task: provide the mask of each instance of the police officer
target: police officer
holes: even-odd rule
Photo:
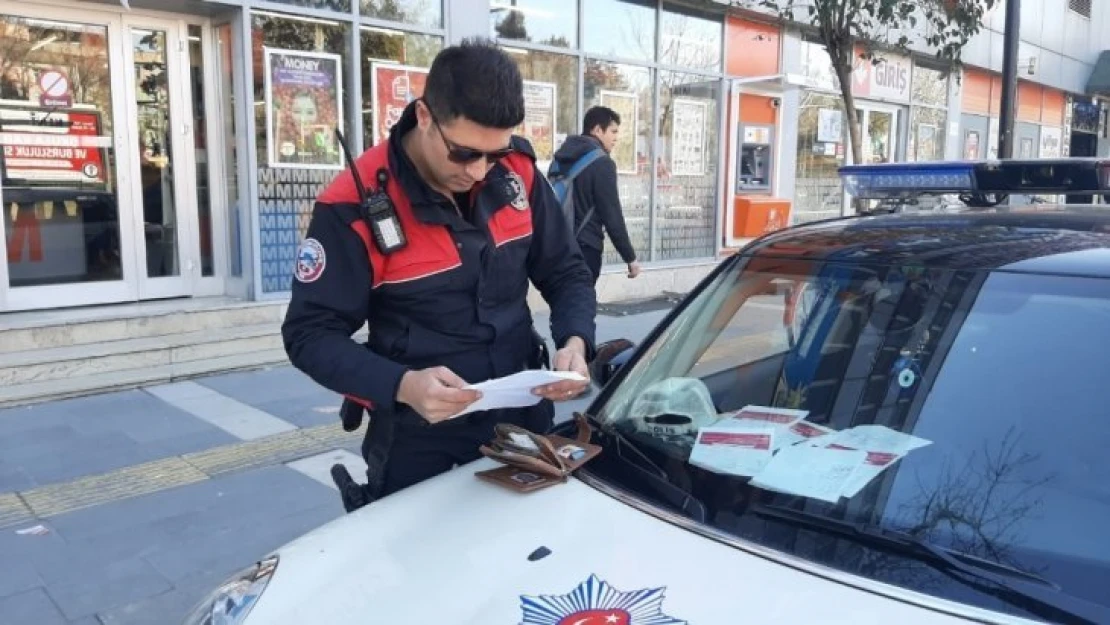
[[[323,386],[366,408],[370,416],[362,451],[368,465],[365,499],[354,505],[344,497],[348,511],[480,457],[479,446],[491,440],[495,423],[510,422],[541,433],[553,425],[553,402],[574,399],[588,388],[588,381],[566,380],[534,389],[539,403],[532,407],[477,411],[451,419],[480,397],[466,385],[536,367],[536,335],[526,298],[530,280],[550,305],[555,370],[574,371],[586,378],[594,347],[596,300],[592,277],[577,245],[569,237],[553,192],[538,170],[530,143],[511,133],[524,119],[522,78],[513,60],[487,40],[469,40],[443,50],[431,65],[422,97],[408,104],[385,140],[356,158],[357,180],[348,169],[317,197],[306,236],[297,255],[291,298],[281,332],[292,364]],[[370,338],[364,347],[350,338],[366,322]]]

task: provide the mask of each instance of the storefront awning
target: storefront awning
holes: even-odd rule
[[[1110,50],[1104,50],[1100,54],[1092,72],[1088,79],[1086,86],[1086,93],[1090,95],[1110,95]]]

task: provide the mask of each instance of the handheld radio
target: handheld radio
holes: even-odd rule
[[[396,213],[395,207],[387,192],[389,172],[384,166],[376,172],[378,185],[377,189],[372,195],[368,195],[349,149],[341,132],[336,128],[335,133],[344,154],[360,198],[360,208],[363,219],[368,223],[376,245],[382,254],[389,254],[402,248],[408,243]]]

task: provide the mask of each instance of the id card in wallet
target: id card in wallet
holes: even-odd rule
[[[517,467],[505,465],[494,469],[481,471],[474,474],[480,478],[517,492],[532,492],[562,482],[562,480]]]

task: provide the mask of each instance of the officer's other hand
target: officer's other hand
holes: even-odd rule
[[[556,352],[553,362],[553,370],[558,371],[570,371],[578,373],[585,379],[581,381],[565,380],[534,388],[533,392],[547,399],[554,401],[564,401],[572,399],[582,394],[589,387],[589,372],[585,358],[585,345],[579,337],[572,337],[563,348]]]
[[[446,367],[435,367],[421,370],[406,372],[402,378],[397,395],[397,400],[412,407],[426,420],[432,423],[438,423],[459,412],[481,397],[480,392],[463,388],[468,383]]]
[[[640,274],[642,269],[641,265],[639,261],[634,261],[627,264],[628,270],[627,275],[629,279],[634,279]]]

